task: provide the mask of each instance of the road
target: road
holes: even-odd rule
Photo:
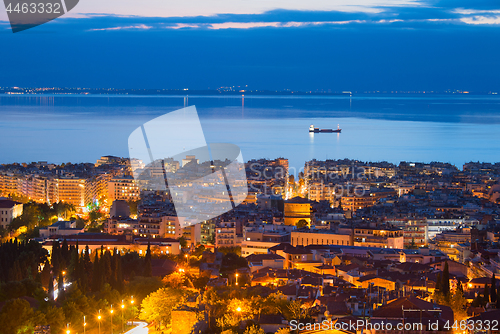
[[[143,322],[135,322],[132,324],[136,325],[136,327],[126,332],[125,334],[147,334],[148,332],[147,323]]]

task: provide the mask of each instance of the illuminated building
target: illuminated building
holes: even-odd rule
[[[18,175],[11,173],[0,173],[0,194],[1,192],[4,196],[13,195],[19,195],[21,194],[20,187],[20,180]]]
[[[55,191],[57,192],[54,202],[63,202],[71,204],[75,206],[77,212],[81,213],[85,205],[85,197],[86,179],[75,177],[69,177],[65,178],[59,178],[54,180],[56,188]]]
[[[296,197],[291,199],[284,202],[284,221],[286,225],[295,225],[302,219],[307,221],[309,224],[311,220],[311,202],[307,199],[299,197]]]
[[[355,227],[353,233],[353,245],[355,246],[370,247],[385,248],[404,249],[404,238],[402,229],[390,228],[383,228],[364,226],[366,227]]]
[[[23,204],[9,199],[0,199],[0,227],[5,228],[11,223],[13,219],[21,215],[23,211]]]
[[[242,234],[238,235],[237,231],[236,222],[221,222],[216,225],[215,242],[215,247],[233,247],[240,246],[242,239]]]
[[[140,199],[140,191],[138,186],[136,182],[133,177],[129,176],[122,176],[118,177],[113,177],[108,183],[108,197],[110,201],[120,200],[131,201],[136,201]]]
[[[295,231],[291,232],[291,244],[294,246],[322,245],[352,245],[352,239],[350,234],[340,234],[333,231],[321,229],[322,230],[310,229],[306,231]]]
[[[353,212],[357,210],[372,206],[376,203],[377,199],[373,196],[370,196],[370,194],[367,194],[360,196],[352,194],[353,195],[342,196],[341,201],[341,206],[344,211],[349,211]]]

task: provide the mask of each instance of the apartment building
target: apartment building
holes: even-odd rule
[[[378,227],[362,226],[358,226],[353,229],[353,245],[356,246],[368,247],[385,248],[404,249],[404,235],[402,230],[397,228],[386,228]]]
[[[23,204],[9,199],[0,199],[0,227],[6,229],[13,219],[21,215],[23,211]]]
[[[352,245],[353,243],[351,234],[341,234],[331,230],[321,229],[311,229],[307,230],[300,230],[291,232],[291,244],[294,246],[322,245],[346,245],[344,246]]]
[[[120,176],[116,176],[109,180],[107,184],[108,188],[108,196],[110,201],[120,200],[131,201],[136,201],[140,199],[140,190],[138,185],[133,177],[129,176],[122,175]]]
[[[281,243],[290,241],[290,233],[296,227],[286,225],[264,224],[257,224],[244,227],[243,232],[243,240],[241,244],[241,250],[242,256],[247,256],[253,254],[268,254],[268,249]]]

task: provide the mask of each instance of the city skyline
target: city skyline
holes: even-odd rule
[[[500,332],[500,111],[500,0],[227,0],[4,0],[5,9],[0,5],[0,293],[0,334],[404,334],[467,334]]]

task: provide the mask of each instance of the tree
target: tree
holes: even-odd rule
[[[141,311],[139,318],[148,322],[154,322],[166,325],[170,323],[172,310],[176,307],[183,304],[185,300],[185,293],[181,290],[169,288],[162,288],[147,296],[142,302],[141,307]]]
[[[264,305],[262,309],[262,313],[267,314],[284,314],[288,309],[289,302],[285,296],[280,292],[278,293],[273,293],[268,296],[264,301]]]
[[[442,289],[441,293],[442,292],[445,298],[449,298],[450,294],[449,272],[449,268],[448,263],[446,260],[443,272],[441,285]]]
[[[179,241],[181,248],[187,248],[187,241],[185,237],[183,236],[182,235],[179,239]]]
[[[285,328],[282,328],[278,329],[278,331],[274,334],[289,334],[291,333],[289,328],[283,327]]]
[[[138,210],[138,203],[141,201],[137,200],[138,201],[129,200],[128,203],[130,211],[130,215],[133,216],[137,216]]]
[[[435,290],[436,293],[441,293],[442,291],[442,273],[437,273],[436,283]]]
[[[490,299],[492,304],[496,304],[497,300],[496,282],[495,272],[494,274],[493,272],[491,279],[491,284]]]
[[[151,255],[151,253],[150,243],[148,240],[148,245],[145,257],[144,271],[143,275],[146,277],[151,277],[152,275]]]
[[[247,327],[244,333],[245,334],[265,334],[265,331],[257,325],[253,325],[248,327]]]
[[[31,320],[34,313],[29,304],[26,300],[22,299],[11,299],[6,302],[2,309],[0,313],[0,330],[4,333],[14,333],[18,334],[25,333],[32,333],[33,331]]]
[[[305,227],[309,225],[307,221],[308,220],[302,219],[301,219],[296,223],[296,227],[299,229],[303,227]]]
[[[485,284],[485,287],[483,292],[483,296],[484,302],[485,304],[489,303],[490,294],[489,292],[489,288],[488,284]]]
[[[150,294],[154,292],[163,287],[161,280],[157,277],[150,277],[136,276],[127,284],[126,289],[128,295],[133,295],[136,300],[140,301]]]
[[[125,282],[124,284],[122,265],[121,255],[119,252],[115,252],[115,255],[113,256],[114,264],[115,285],[114,288],[120,292],[123,293]]]
[[[414,238],[412,238],[411,243],[404,247],[407,249],[418,249],[418,247],[416,243]]]
[[[307,309],[303,309],[300,301],[296,300],[291,302],[290,302],[284,314],[285,318],[290,321],[295,319],[296,320],[303,320],[308,318],[309,314]]]
[[[93,267],[92,280],[92,291],[95,292],[99,292],[102,286],[102,274],[98,253],[96,249],[95,254]]]
[[[222,330],[232,329],[236,330],[241,322],[243,321],[252,319],[256,313],[257,310],[253,307],[250,301],[243,299],[232,298],[226,305],[224,314],[220,317],[216,319],[218,327]]]
[[[64,299],[64,294],[65,290],[64,285],[64,277],[62,273],[59,274],[58,283],[58,300],[60,300]]]
[[[449,305],[452,309],[454,314],[454,318],[459,321],[464,320],[467,318],[467,314],[466,309],[467,301],[465,297],[464,296],[463,288],[461,283],[459,280],[457,287],[453,296],[450,301]]]
[[[40,277],[42,285],[45,289],[48,289],[49,285],[49,281],[51,277],[51,269],[50,262],[47,260],[46,260],[42,271]]]
[[[184,285],[186,278],[184,274],[176,271],[164,277],[162,281],[165,286],[176,289],[182,288]]]
[[[44,311],[45,317],[48,325],[50,325],[52,334],[53,333],[61,333],[63,328],[65,324],[65,318],[62,307],[61,309],[55,306],[48,306]]]

